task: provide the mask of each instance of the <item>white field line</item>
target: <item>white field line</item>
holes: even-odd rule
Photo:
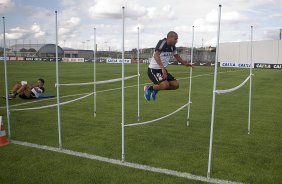
[[[16,107],[18,106],[30,104],[44,101],[53,100],[56,98],[47,98],[49,99],[36,100],[29,102],[21,103],[8,106],[11,107]],[[76,96],[85,95],[90,93],[82,93],[80,94],[75,94],[63,96],[60,97],[61,99],[64,98]],[[120,86],[119,88],[115,88],[106,90],[98,91],[95,93],[100,93],[112,91],[116,90],[120,90],[121,88]],[[196,78],[206,76],[212,75],[215,73],[207,73],[209,74],[196,75],[191,78]],[[243,71],[244,70],[236,70],[238,71],[234,71],[218,72],[219,73],[227,73]],[[189,79],[191,77],[186,77],[184,78],[180,78],[176,80],[179,80]],[[133,86],[128,86],[124,88],[130,88],[138,86],[139,85],[131,85]],[[143,83],[145,84],[140,84],[140,86],[146,85],[147,84],[151,84],[149,83]],[[2,108],[6,108],[6,106],[1,106],[0,109]]]
[[[112,164],[142,170],[158,173],[184,178],[192,180],[195,180],[209,183],[222,184],[240,184],[242,183],[225,180],[213,178],[208,179],[207,177],[195,175],[189,173],[183,172],[167,169],[155,167],[151,166],[128,162],[123,162],[120,160],[113,159],[105,157],[75,151],[64,149],[57,148],[48,146],[35,144],[21,141],[11,140],[12,143],[18,145],[30,147],[44,150],[49,151],[66,154],[69,155],[88,159],[95,160]]]

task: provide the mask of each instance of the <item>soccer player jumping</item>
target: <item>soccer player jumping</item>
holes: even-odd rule
[[[174,56],[178,62],[182,63],[185,66],[192,67],[192,65],[182,59],[177,53],[176,47],[175,46],[177,42],[178,38],[178,34],[173,31],[169,31],[171,32],[168,32],[167,36],[168,37],[163,39],[158,42],[154,52],[148,68],[148,72],[147,72],[150,79],[154,84],[152,85],[148,85],[144,86],[144,97],[148,102],[151,98],[156,101],[156,96],[159,90],[175,90],[179,88],[179,84],[177,80],[169,73],[168,72],[166,68],[169,64],[169,62],[172,56]]]

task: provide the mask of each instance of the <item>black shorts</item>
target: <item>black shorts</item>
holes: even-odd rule
[[[31,91],[32,94],[30,96],[26,96],[24,93],[19,95],[20,98],[25,99],[35,99],[34,95]],[[32,95],[33,95],[33,96],[32,97]]]
[[[148,73],[147,71],[148,76],[150,79],[154,84],[158,84],[162,82],[163,81],[167,80],[168,81],[172,81],[176,80],[169,72],[167,75],[167,79],[163,79],[163,74],[161,69],[154,69],[148,68]]]
[[[20,94],[19,97],[23,99],[31,99],[31,96],[27,96],[24,94]]]

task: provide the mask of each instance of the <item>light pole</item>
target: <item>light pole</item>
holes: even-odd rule
[[[91,41],[90,40],[86,40],[86,47],[87,51],[89,48],[89,44],[87,44]]]
[[[108,42],[107,41],[103,43],[105,43],[105,51],[109,50],[108,49]]]
[[[17,38],[15,41],[15,56],[17,56]]]
[[[83,47],[83,51],[85,49],[84,46],[85,46],[85,42],[83,41],[82,43]]]

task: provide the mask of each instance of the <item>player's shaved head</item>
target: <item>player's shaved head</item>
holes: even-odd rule
[[[175,45],[177,42],[178,38],[178,34],[176,32],[172,31],[171,31],[167,33],[167,44],[170,45],[175,46]]]
[[[173,31],[169,31],[167,34],[167,38],[169,38],[174,37],[179,35],[177,33]]]

